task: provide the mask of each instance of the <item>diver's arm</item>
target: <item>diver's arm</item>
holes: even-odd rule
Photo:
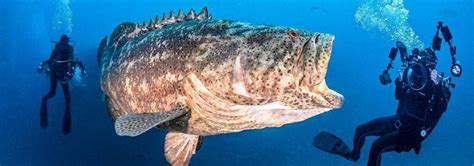
[[[74,60],[74,52],[74,47],[73,47],[69,45],[69,50],[68,54],[70,55],[68,55],[70,59],[75,61],[74,62],[76,66],[77,64],[81,70],[81,75],[85,75],[86,74],[85,67],[79,59],[77,59]]]
[[[83,72],[85,69],[85,67],[81,61],[77,59],[76,62],[77,64],[81,69]]]
[[[428,117],[426,121],[427,125],[429,129],[429,134],[437,124],[441,118],[443,114],[447,109],[447,106],[449,102],[451,94],[450,90],[448,86],[443,84],[445,83],[441,83],[435,86],[435,95],[434,104],[432,109],[434,109],[427,115]]]
[[[80,67],[81,71],[82,76],[83,75],[87,74],[86,73],[85,67],[81,61],[77,59],[76,62],[76,64]]]
[[[56,48],[54,48],[50,55],[50,57],[46,60],[42,61],[37,69],[38,74],[39,73],[42,73],[44,70],[45,63],[46,64],[50,65],[50,61],[51,63],[53,59],[54,60],[55,57],[54,57],[56,53]]]

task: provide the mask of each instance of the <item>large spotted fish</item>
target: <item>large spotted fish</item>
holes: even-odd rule
[[[306,31],[276,26],[258,25],[226,20],[211,20],[205,7],[198,15],[192,9],[186,16],[181,9],[177,16],[172,11],[169,17],[164,16],[144,24],[123,23],[116,27],[107,45],[107,36],[103,39],[99,47],[98,58],[101,73],[100,77],[102,89],[105,93],[110,115],[115,119],[115,130],[119,136],[137,136],[154,127],[158,127],[168,131],[165,142],[165,154],[167,161],[173,165],[187,165],[195,152],[199,149],[203,136],[236,132],[244,130],[277,127],[287,124],[301,121],[330,110],[341,107],[344,97],[326,86],[325,77],[334,39],[333,35],[321,33],[311,33]]]

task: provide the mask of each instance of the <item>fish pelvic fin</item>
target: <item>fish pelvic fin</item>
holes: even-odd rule
[[[201,137],[197,135],[188,134],[176,132],[170,132],[166,134],[165,142],[165,146],[164,148],[166,160],[172,165],[175,166],[186,166],[188,165],[190,161],[192,156],[196,153],[197,149],[200,145],[200,143]]]

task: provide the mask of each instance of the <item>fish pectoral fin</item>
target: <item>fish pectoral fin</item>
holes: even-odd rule
[[[161,112],[151,113],[139,113],[127,114],[119,117],[115,122],[115,130],[118,136],[130,136],[132,137],[137,136],[158,125],[162,123],[173,119],[182,115],[186,113],[186,111],[182,109],[176,109],[174,110]]]
[[[186,166],[188,165],[190,161],[192,156],[202,144],[202,137],[197,135],[188,134],[176,132],[168,132],[165,139],[165,145],[164,150],[166,159],[171,165],[176,166]]]

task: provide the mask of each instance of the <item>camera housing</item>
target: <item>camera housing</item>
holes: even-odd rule
[[[423,91],[428,83],[429,83],[430,77],[430,72],[428,67],[424,63],[420,62],[413,62],[405,69],[404,73],[404,77],[403,80],[408,87],[412,90],[416,92]]]

